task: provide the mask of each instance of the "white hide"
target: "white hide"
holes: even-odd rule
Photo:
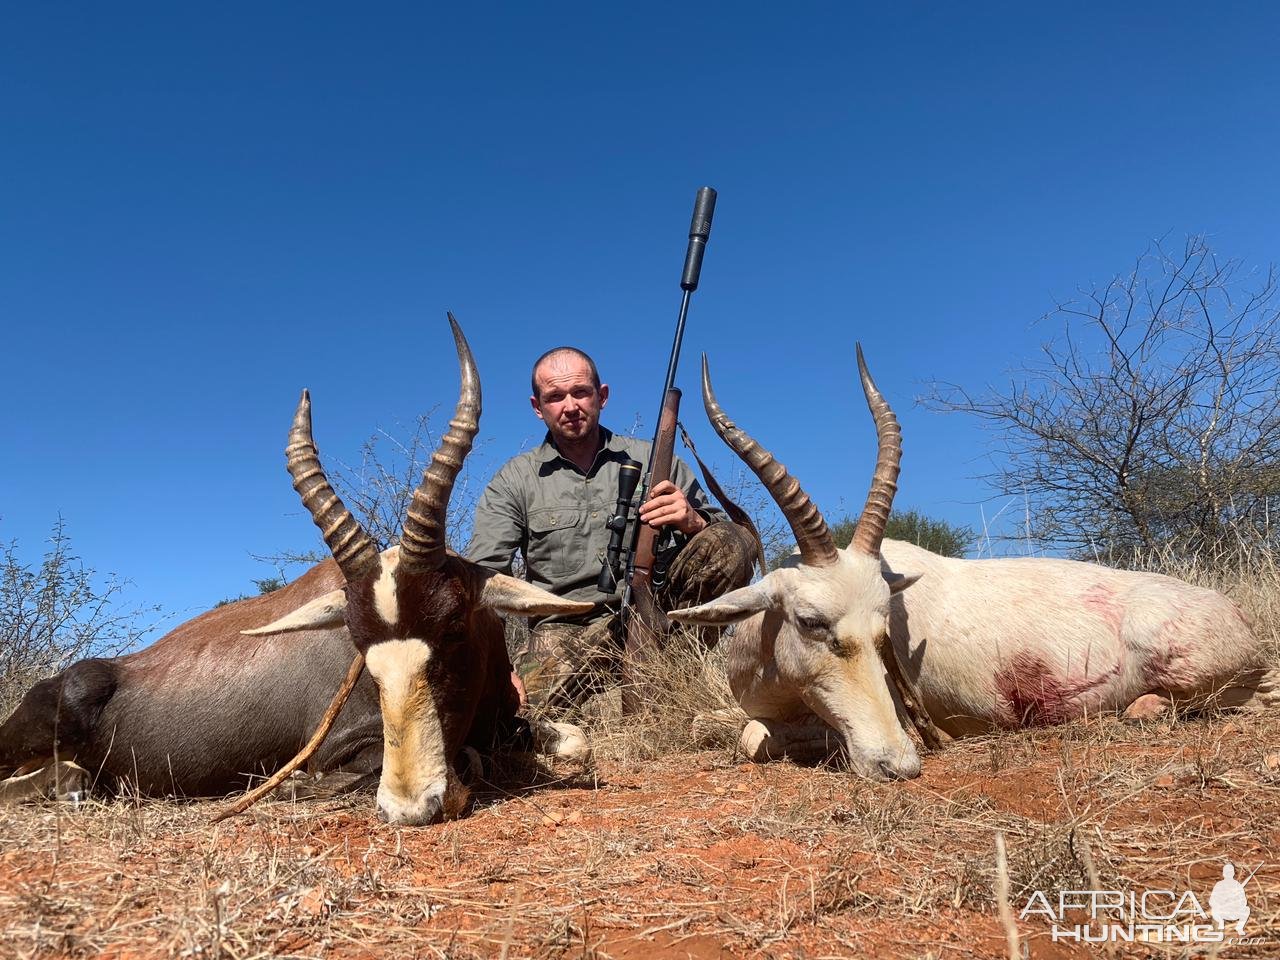
[[[1142,695],[1155,693],[1192,708],[1214,703],[1234,707],[1249,699],[1261,682],[1270,691],[1259,643],[1238,606],[1221,594],[1162,575],[1118,570],[1085,562],[1045,558],[965,560],[942,557],[907,543],[885,540],[881,551],[890,570],[924,574],[922,581],[893,604],[892,638],[908,676],[915,681],[936,724],[953,736],[998,728],[1059,722],[1088,714],[1122,711]]]
[[[741,622],[728,644],[728,679],[733,693],[752,722],[743,730],[742,747],[749,757],[762,760],[825,747],[813,725],[817,718],[839,732],[857,772],[877,779],[874,760],[900,750],[905,737],[888,704],[888,685],[874,658],[859,651],[839,667],[805,623],[836,622],[838,638],[874,639],[889,611],[891,641],[907,676],[917,686],[931,719],[952,737],[1004,728],[1057,723],[1093,714],[1123,711],[1142,697],[1143,715],[1155,714],[1150,695],[1185,707],[1269,705],[1280,701],[1280,677],[1265,668],[1259,643],[1241,611],[1226,596],[1166,576],[1117,570],[1083,562],[1041,558],[970,560],[945,558],[907,543],[884,540],[882,568],[846,549],[833,567],[802,567],[795,557],[756,584],[671,617],[684,622]],[[899,775],[911,776],[913,754],[900,752]]]
[[[1265,670],[1259,644],[1240,610],[1224,595],[1162,575],[1117,570],[1083,562],[1042,558],[963,560],[942,557],[905,542],[883,541],[884,575],[920,577],[920,583],[893,598],[890,636],[908,678],[916,684],[930,717],[947,735],[958,736],[1004,728],[1057,723],[1088,715],[1121,711],[1150,693],[1185,707],[1260,705],[1280,700],[1275,675]],[[813,712],[832,722],[797,683],[795,673],[780,652],[798,613],[811,606],[814,593],[832,590],[831,568],[778,570],[752,589],[770,594],[769,613],[757,614],[739,625],[728,652],[729,685],[750,718],[804,725]],[[845,584],[846,607],[852,617],[880,607],[864,587]],[[878,716],[864,722],[874,730],[884,729]],[[833,722],[848,744],[851,728]]]

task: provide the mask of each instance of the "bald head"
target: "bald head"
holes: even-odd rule
[[[531,392],[534,398],[540,397],[539,373],[541,368],[545,365],[563,366],[565,361],[569,361],[575,359],[585,363],[589,371],[591,382],[595,389],[599,390],[601,382],[596,365],[590,356],[580,349],[569,346],[558,346],[547,351],[536,360],[533,366],[531,377]]]

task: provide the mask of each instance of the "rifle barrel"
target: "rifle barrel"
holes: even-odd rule
[[[717,192],[709,186],[703,186],[697,191],[690,229],[681,285],[683,293],[664,384],[657,423],[661,421],[661,413],[667,394],[674,386],[691,295],[698,288],[703,258],[710,234],[717,196]],[[652,453],[645,476],[645,489],[642,494],[647,491],[649,474],[653,468]]]

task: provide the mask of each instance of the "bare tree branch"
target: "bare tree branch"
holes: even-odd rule
[[[75,555],[62,518],[55,522],[46,551],[37,569],[21,561],[16,541],[0,547],[0,717],[6,716],[32,684],[87,656],[114,656],[135,645],[160,622],[159,607],[124,609],[118,605],[127,582],[113,575],[100,577]]]
[[[1061,333],[1042,347],[1040,360],[1013,372],[1008,388],[976,394],[960,386],[935,382],[923,400],[931,409],[976,415],[995,431],[1006,460],[987,478],[1001,493],[1028,498],[1033,516],[1031,535],[1044,546],[1081,550],[1107,545],[1119,552],[1169,545],[1198,552],[1274,540],[1270,518],[1280,496],[1280,323],[1276,309],[1276,270],[1242,278],[1238,261],[1219,261],[1203,238],[1192,237],[1177,254],[1157,243],[1138,258],[1133,270],[1056,307],[1044,320],[1061,325]]]

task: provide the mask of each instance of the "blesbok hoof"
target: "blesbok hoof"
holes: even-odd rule
[[[31,800],[53,799],[78,804],[88,797],[89,774],[85,769],[70,761],[59,761],[44,766],[33,772],[20,776],[12,777],[0,783],[0,804],[15,804]]]
[[[753,762],[762,763],[777,759],[781,759],[785,752],[781,745],[776,743],[771,744],[771,733],[767,726],[758,720],[748,720],[740,735],[739,745],[746,758]],[[771,750],[771,746],[777,748],[776,753]]]
[[[585,733],[578,727],[570,723],[537,720],[530,723],[534,752],[566,761],[587,765],[593,760],[593,753],[590,742]]]
[[[474,747],[464,746],[461,751],[457,766],[459,778],[466,784],[473,784],[484,777],[484,764],[481,755]]]
[[[763,721],[754,718],[745,725],[739,738],[739,747],[749,761],[761,763],[786,759],[805,765],[832,762],[842,755],[844,750],[839,734],[817,719],[799,723],[775,720]]]
[[[379,772],[365,773],[353,771],[337,771],[311,775],[298,770],[270,795],[275,799],[290,802],[313,800],[325,800],[378,785]]]
[[[1153,721],[1165,715],[1171,710],[1172,704],[1168,698],[1158,694],[1145,694],[1134,700],[1125,710],[1123,714],[1124,719],[1131,721]]]

